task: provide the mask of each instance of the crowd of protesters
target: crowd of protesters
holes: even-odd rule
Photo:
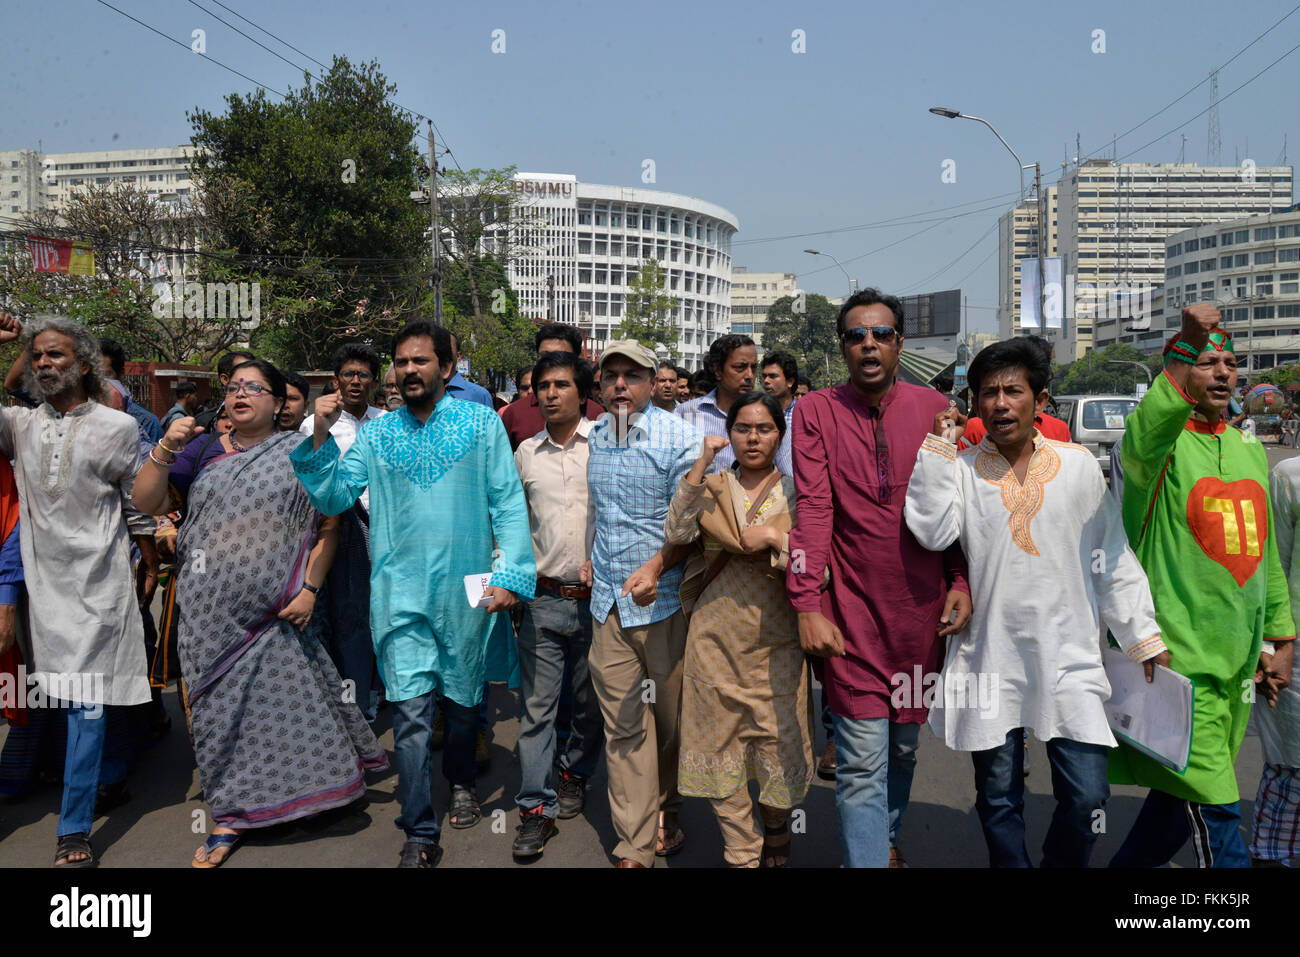
[[[16,800],[44,783],[62,783],[55,866],[92,866],[92,821],[131,799],[127,784],[138,749],[171,732],[160,691],[175,681],[214,828],[193,856],[194,867],[218,867],[259,829],[353,805],[391,762],[398,774],[400,867],[436,867],[443,827],[472,828],[483,818],[476,781],[488,758],[490,684],[507,681],[519,699],[516,861],[541,856],[561,819],[579,816],[603,757],[617,868],[645,868],[685,847],[682,800],[707,798],[723,835],[716,861],[741,868],[789,865],[791,818],[817,776],[834,781],[843,863],[855,867],[907,867],[900,845],[923,723],[951,750],[970,752],[976,810],[993,867],[1032,867],[1025,841],[1025,738],[1045,742],[1056,799],[1041,866],[1088,867],[1114,781],[1150,789],[1111,867],[1161,867],[1190,841],[1201,867],[1294,864],[1300,854],[1300,695],[1290,688],[1299,581],[1300,458],[1270,469],[1262,445],[1224,420],[1238,378],[1232,341],[1211,305],[1188,306],[1159,378],[1129,418],[1119,451],[1123,493],[1113,494],[1093,456],[1046,414],[1051,353],[1031,337],[986,346],[969,365],[970,418],[937,390],[901,378],[901,302],[870,288],[848,298],[836,320],[848,381],[814,391],[791,355],[723,334],[692,373],[632,340],[607,341],[593,364],[573,326],[541,324],[510,402],[459,375],[460,343],[444,327],[416,319],[384,346],[347,343],[334,354],[332,382],[314,400],[307,380],[244,351],[222,357],[211,408],[183,381],[161,421],[135,402],[124,382],[125,350],[64,316],[0,317],[0,344],[19,340],[20,355],[3,383],[16,404],[0,408],[0,686],[7,735],[0,761],[0,793]],[[1105,708],[1118,667],[1150,686],[1172,674],[1192,679],[1191,737],[1181,765],[1114,733]],[[1234,765],[1249,724],[1261,735],[1265,764],[1250,822],[1242,822]],[[434,805],[434,755],[440,747],[450,806]],[[392,716],[391,750],[375,734],[383,710]]]

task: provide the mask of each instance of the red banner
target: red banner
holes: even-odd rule
[[[95,274],[93,252],[87,248],[76,245],[68,240],[43,237],[28,236],[29,249],[37,272],[56,273],[91,276]]]

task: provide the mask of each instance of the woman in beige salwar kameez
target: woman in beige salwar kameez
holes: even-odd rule
[[[733,866],[785,866],[789,857],[788,817],[807,792],[814,773],[808,669],[784,586],[789,534],[795,522],[794,484],[772,465],[786,427],[779,403],[761,392],[739,397],[728,413],[727,428],[737,465],[714,474],[706,474],[717,451],[729,443],[721,436],[706,436],[701,456],[679,486],[669,511],[665,535],[672,544],[701,540],[704,554],[690,560],[681,590],[684,607],[695,593],[684,662],[680,727],[679,790],[682,795],[710,798],[724,837],[724,860]],[[758,781],[760,828],[747,786],[750,779]]]

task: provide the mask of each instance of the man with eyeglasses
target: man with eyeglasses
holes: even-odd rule
[[[341,517],[338,549],[326,581],[326,603],[330,627],[329,652],[348,688],[355,692],[355,702],[368,722],[375,722],[382,686],[375,659],[370,626],[369,494],[368,489]],[[354,443],[362,427],[386,413],[370,405],[368,399],[378,380],[381,366],[379,355],[371,346],[359,343],[345,343],[334,353],[334,384],[343,410],[328,430],[343,456]],[[315,413],[304,420],[297,430],[304,435],[314,435]]]
[[[896,372],[902,345],[903,310],[899,299],[866,288],[852,295],[840,309],[836,325],[851,381],[798,399],[793,418],[793,471],[798,500],[798,524],[791,533],[787,593],[797,615],[802,648],[820,659],[819,675],[831,702],[837,762],[836,796],[845,866],[857,867],[905,866],[895,847],[900,824],[910,793],[919,728],[929,715],[920,694],[902,694],[903,683],[939,673],[946,636],[964,630],[971,612],[965,560],[957,543],[941,553],[925,550],[902,520],[905,497],[920,446],[947,402],[939,392],[897,381]],[[829,565],[831,585],[823,592],[823,575]]]

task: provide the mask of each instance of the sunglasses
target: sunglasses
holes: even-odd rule
[[[344,380],[350,380],[355,379],[362,382],[370,381],[373,377],[371,373],[367,371],[351,370],[346,370],[337,373],[337,378]]]
[[[876,342],[884,344],[894,342],[898,336],[898,332],[894,327],[881,325],[873,327],[855,327],[847,329],[841,335],[842,342],[849,345],[857,345],[863,343],[866,339],[869,332]]]

